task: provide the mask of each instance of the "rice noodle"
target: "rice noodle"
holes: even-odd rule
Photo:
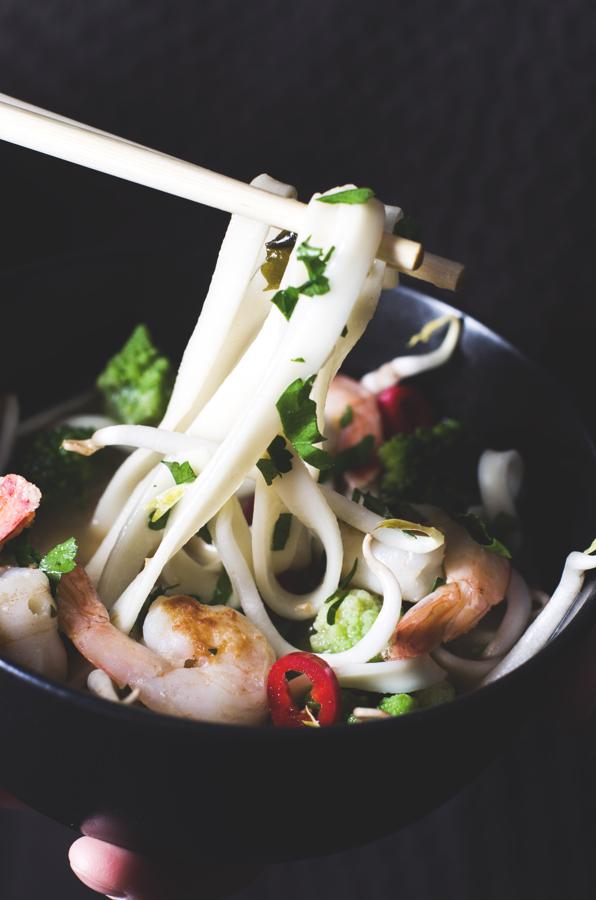
[[[467,659],[456,655],[442,647],[435,650],[432,655],[434,660],[456,681],[467,686],[475,685],[480,681],[498,665],[500,658],[482,659]]]
[[[507,608],[504,616],[494,636],[482,653],[483,658],[501,657],[513,647],[525,630],[530,620],[532,608],[532,600],[530,591],[524,579],[516,570],[512,569],[510,582],[507,590],[506,599]]]
[[[375,371],[366,374],[361,380],[364,387],[374,393],[378,392],[392,386],[405,378],[411,377],[445,364],[451,356],[457,346],[461,329],[461,320],[458,315],[444,317],[449,323],[446,334],[438,348],[427,353],[402,356],[385,363]]]
[[[574,551],[568,555],[560,581],[549,602],[531,624],[510,652],[490,673],[481,684],[487,684],[515,669],[545,646],[554,634],[572,608],[582,589],[586,572],[596,568],[596,556]]]

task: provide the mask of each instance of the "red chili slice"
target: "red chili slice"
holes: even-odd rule
[[[316,717],[319,725],[324,726],[333,724],[339,720],[341,708],[341,695],[337,677],[327,662],[316,655],[306,652],[295,652],[282,657],[273,664],[269,673],[267,686],[268,702],[273,725],[284,727],[297,727],[313,725],[313,721],[311,711],[297,705],[290,692],[287,677],[288,673],[298,673],[306,676],[312,685],[310,696],[320,707]]]
[[[15,537],[25,528],[32,524],[37,509],[41,500],[41,493],[37,486],[29,482],[22,476],[15,474],[8,474],[0,478],[0,550],[5,542]]]
[[[408,385],[395,385],[377,393],[377,402],[380,410],[384,428],[384,433],[386,440],[397,433],[411,433],[415,428],[423,426],[427,427],[434,424],[434,416],[432,408],[426,397],[417,389]]]

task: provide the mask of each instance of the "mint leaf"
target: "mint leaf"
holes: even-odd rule
[[[319,197],[317,201],[332,204],[337,204],[341,203],[350,204],[360,204],[365,203],[370,199],[375,197],[375,192],[370,188],[364,187],[362,188],[356,188],[348,189]]]
[[[161,461],[169,469],[177,485],[193,482],[197,477],[190,464],[187,460],[182,463],[174,462]]]
[[[282,551],[285,547],[289,536],[292,519],[292,513],[281,513],[276,522],[273,531],[271,545],[271,551]]]
[[[39,562],[39,567],[50,579],[59,580],[62,575],[72,571],[76,565],[76,555],[78,551],[78,546],[74,537],[70,537],[64,542],[56,546],[45,555]]]
[[[287,449],[285,440],[281,435],[277,435],[267,449],[268,457],[264,457],[258,460],[256,465],[266,481],[267,485],[270,485],[275,477],[280,476],[290,471],[292,467],[292,457],[291,452]]]
[[[284,433],[293,446],[299,456],[305,461],[319,469],[327,469],[332,467],[333,461],[331,455],[320,448],[314,446],[314,444],[325,439],[318,430],[316,403],[309,397],[315,379],[314,375],[306,380],[298,378],[288,386],[276,403]]]

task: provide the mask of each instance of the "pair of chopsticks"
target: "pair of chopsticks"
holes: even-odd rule
[[[0,139],[92,169],[234,214],[238,214],[286,230],[296,232],[300,230],[306,207],[299,201],[274,195],[229,177],[36,107],[0,93]],[[380,243],[377,256],[389,265],[414,277],[449,290],[457,290],[464,267],[459,263],[425,252],[421,243],[385,233]]]

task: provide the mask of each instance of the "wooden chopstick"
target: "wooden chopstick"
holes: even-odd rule
[[[293,199],[281,197],[191,163],[0,94],[0,139],[49,155],[231,213],[240,215],[291,231],[299,231],[305,212],[305,204]],[[437,286],[453,290],[459,282],[463,268],[461,264],[425,253],[420,243],[402,237],[384,234],[377,256],[391,266]]]

